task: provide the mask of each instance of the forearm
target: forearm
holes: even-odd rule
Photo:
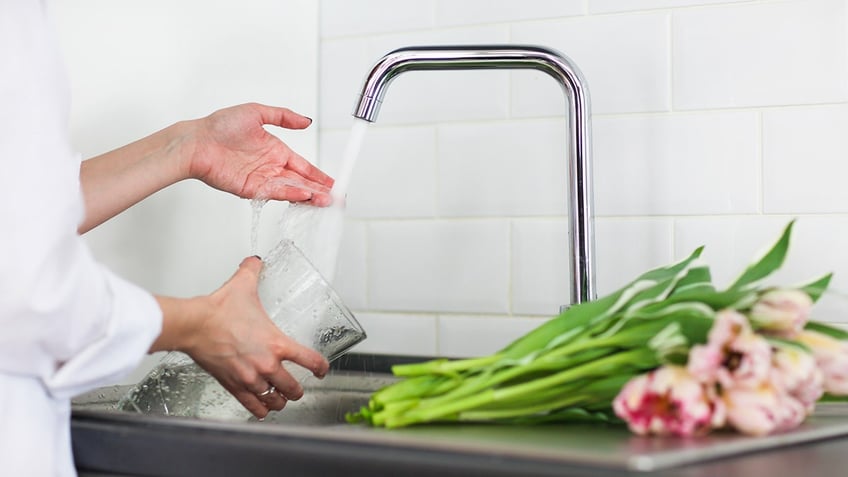
[[[175,124],[130,144],[82,162],[80,173],[80,181],[84,198],[85,218],[78,228],[78,232],[82,234],[106,221],[159,190],[189,177],[189,162],[193,125],[191,120]]]

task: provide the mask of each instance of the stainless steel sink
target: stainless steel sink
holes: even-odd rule
[[[772,466],[779,455],[783,459],[795,452],[811,452],[810,443],[832,442],[845,448],[833,455],[843,459],[848,451],[848,404],[821,404],[816,414],[798,429],[782,434],[758,438],[718,432],[705,437],[689,439],[644,438],[632,435],[623,426],[588,424],[528,426],[474,425],[431,425],[389,430],[345,423],[344,415],[366,404],[373,391],[395,380],[388,373],[335,369],[324,379],[305,382],[305,397],[263,420],[204,419],[119,412],[116,405],[130,388],[126,386],[99,389],[74,400],[74,438],[76,459],[85,468],[137,475],[190,475],[195,470],[205,469],[204,475],[226,475],[224,461],[236,466],[247,456],[274,465],[303,465],[305,469],[322,469],[330,474],[353,465],[372,470],[361,475],[382,475],[374,466],[397,470],[404,468],[404,475],[477,475],[467,469],[486,469],[486,475],[585,475],[619,475],[623,473],[678,473],[709,462],[731,462],[762,453],[772,458],[762,465]],[[769,471],[774,475],[793,466],[785,464]],[[239,475],[254,474],[239,468]],[[192,462],[188,471],[184,461]]]
[[[301,400],[289,402],[283,411],[271,413],[260,423],[265,426],[276,424],[312,426],[328,426],[345,424],[345,413],[357,410],[362,406],[367,405],[370,395],[376,390],[395,381],[391,375],[379,373],[368,373],[339,370],[332,370],[324,379],[310,378],[303,382],[305,393]],[[124,412],[135,413],[129,406],[121,402],[131,391],[134,385],[125,385],[101,388],[73,399],[73,407],[75,411],[107,412],[112,413]],[[245,411],[237,414],[228,408],[221,416],[203,415],[204,418],[220,421],[250,423],[259,421]],[[179,409],[171,414],[177,417],[199,417],[196,415],[187,415],[186,409]],[[149,405],[141,415],[165,415],[159,410],[149,411]]]

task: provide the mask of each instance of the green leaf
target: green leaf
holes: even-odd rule
[[[805,285],[800,286],[799,290],[806,292],[815,303],[826,290],[832,277],[833,273],[829,273],[824,276]]]
[[[646,288],[650,284],[671,279],[690,266],[693,261],[700,257],[704,247],[699,247],[685,259],[675,264],[651,270],[644,273],[617,291],[596,300],[575,305],[565,311],[559,315],[514,341],[500,352],[513,359],[519,359],[531,353],[545,348],[554,340],[562,336],[572,338],[580,334],[589,324],[608,317],[629,303],[633,301],[633,297]],[[560,339],[556,344],[562,344],[568,339]]]
[[[847,331],[815,321],[810,321],[805,326],[805,330],[808,330],[820,333],[842,341],[848,341],[848,331]]]
[[[740,289],[761,280],[769,275],[782,266],[788,250],[792,230],[794,223],[793,219],[784,229],[783,233],[774,245],[756,261],[747,267],[739,277],[729,288],[732,289]]]

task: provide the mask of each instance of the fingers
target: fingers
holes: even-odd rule
[[[286,168],[287,168],[297,173],[303,177],[311,181],[322,185],[328,188],[332,188],[334,181],[330,176],[325,173],[301,156],[296,154],[295,154],[287,161]]]
[[[302,345],[287,337],[278,347],[276,354],[284,359],[295,363],[311,371],[315,377],[323,378],[329,370],[329,363],[322,355],[313,349]]]
[[[268,381],[275,387],[276,393],[287,399],[287,400],[296,401],[303,397],[304,391],[302,386],[284,367],[280,366],[279,371],[273,375],[268,377]]]
[[[321,207],[327,206],[332,203],[332,198],[329,192],[329,188],[321,184],[316,183],[299,176],[293,177],[283,176],[265,181],[255,195],[255,196],[276,200],[284,200],[292,202],[309,202],[314,205]]]
[[[257,395],[247,390],[236,390],[228,389],[233,396],[250,412],[259,419],[265,418],[269,412],[269,408],[261,401]]]
[[[290,129],[305,129],[312,123],[312,119],[294,112],[287,108],[269,106],[261,104],[255,103],[252,105],[257,109],[264,124],[274,125]]]

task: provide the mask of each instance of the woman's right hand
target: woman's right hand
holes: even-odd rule
[[[282,367],[282,360],[291,361],[312,371],[315,376],[322,377],[328,372],[329,364],[320,353],[296,342],[279,330],[264,311],[257,293],[258,276],[263,262],[257,257],[250,257],[243,260],[235,274],[220,288],[210,295],[189,299],[157,297],[163,312],[163,331],[150,351],[177,350],[185,352],[214,377],[246,408],[258,418],[264,418],[270,410],[280,410],[291,400],[298,400],[303,394],[302,386]],[[276,391],[265,394],[272,386]]]

